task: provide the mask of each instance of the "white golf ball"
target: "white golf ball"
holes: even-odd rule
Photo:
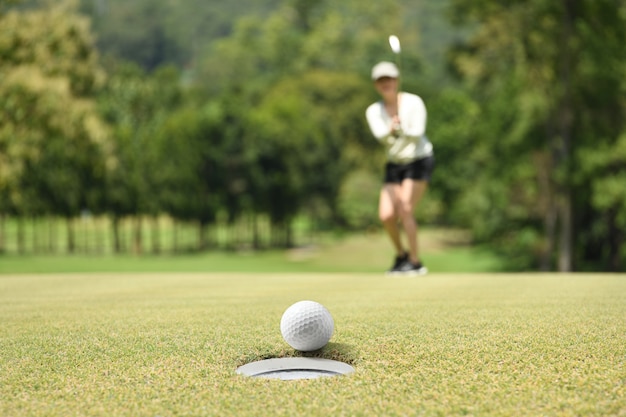
[[[280,326],[282,335],[285,341],[293,348],[300,351],[312,351],[320,349],[326,345],[332,336],[334,329],[334,321],[329,311],[322,305],[313,301],[300,301],[290,306],[283,314]]]

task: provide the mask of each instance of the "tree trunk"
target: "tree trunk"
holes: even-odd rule
[[[39,220],[38,222],[38,217],[34,216],[36,217],[31,218],[30,221],[32,225],[32,242],[33,253],[38,254],[36,253],[40,253],[41,241],[40,231],[38,226]]]
[[[287,221],[285,225],[285,248],[290,248],[294,247],[294,243],[293,230],[292,221]]]
[[[113,250],[115,254],[117,254],[121,253],[121,245],[119,227],[120,220],[118,216],[114,215],[112,220],[113,238]]]
[[[24,222],[23,220],[20,216],[17,220],[17,245],[18,253],[21,254],[25,254],[25,239]]]
[[[2,213],[0,213],[0,254],[5,252],[6,251],[5,244],[5,234],[6,236],[5,227],[5,220],[6,216]]]
[[[56,253],[57,249],[56,232],[56,223],[58,219],[52,216],[48,224],[48,252],[51,253]]]
[[[258,222],[257,215],[256,213],[253,213],[249,216],[251,216],[252,229],[253,237],[253,246],[254,250],[256,250],[260,249],[260,242],[258,226]]]
[[[177,254],[179,250],[178,245],[178,221],[175,219],[173,219],[172,226],[172,251]]]
[[[571,173],[570,166],[573,123],[573,101],[571,95],[571,76],[573,64],[573,53],[571,44],[574,33],[574,0],[562,0],[563,10],[562,29],[561,54],[559,60],[559,72],[562,90],[562,96],[559,102],[557,111],[558,137],[556,147],[556,167],[558,171],[557,186],[558,197],[557,201],[559,218],[560,218],[558,268],[560,272],[568,272],[572,270],[572,243],[573,211],[571,195]]]
[[[205,250],[207,246],[207,228],[205,223],[201,221],[199,222],[198,223],[198,243],[197,248],[200,252],[201,251]]]
[[[612,272],[622,272],[622,259],[621,255],[625,237],[625,233],[618,225],[617,219],[619,211],[614,208],[609,215],[608,227],[609,241],[609,249],[608,270]]]
[[[557,216],[556,209],[553,203],[551,202],[544,216],[544,224],[546,243],[540,262],[540,271],[552,271],[552,258],[556,245],[555,246],[556,236],[556,224]]]
[[[133,253],[137,255],[142,255],[142,230],[141,217],[137,215],[134,220],[133,247]]]
[[[562,200],[559,205],[559,211],[561,222],[560,226],[559,245],[559,254],[558,267],[560,272],[570,272],[572,268],[572,211],[571,198],[567,195],[562,197]]]
[[[67,235],[67,249],[68,253],[72,254],[75,253],[76,247],[75,236],[74,223],[72,218],[68,217],[67,219],[66,217]]]
[[[94,221],[95,229],[95,238],[96,252],[102,255],[105,251],[105,237],[104,232],[107,228],[106,227],[106,222],[107,224],[106,218],[101,217]]]
[[[161,254],[160,235],[159,220],[158,216],[154,216],[152,219],[152,252],[155,254]]]
[[[552,262],[556,245],[556,225],[557,215],[554,200],[554,184],[551,176],[554,171],[550,154],[545,152],[536,152],[533,156],[535,167],[537,174],[537,184],[539,192],[539,198],[537,202],[538,209],[543,219],[544,235],[544,243],[539,254],[539,267],[541,271],[552,271]],[[547,136],[552,137],[549,131]]]

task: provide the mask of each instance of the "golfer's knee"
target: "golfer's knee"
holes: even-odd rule
[[[414,208],[410,202],[401,202],[398,206],[398,216],[401,218],[413,217],[413,214]]]
[[[396,221],[396,217],[394,213],[385,211],[386,212],[379,212],[379,219],[383,224],[388,223],[394,222]]]

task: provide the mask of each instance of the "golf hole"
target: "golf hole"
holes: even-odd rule
[[[276,358],[263,360],[249,363],[238,368],[236,372],[243,375],[253,377],[269,379],[291,380],[310,379],[343,375],[349,374],[355,371],[353,367],[343,362],[328,359],[303,357],[291,357],[287,358]]]

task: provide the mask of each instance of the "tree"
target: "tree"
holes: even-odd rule
[[[105,121],[111,125],[117,163],[107,177],[106,198],[106,209],[113,215],[114,249],[117,253],[122,250],[119,229],[119,222],[123,216],[136,215],[133,244],[135,253],[141,253],[143,246],[141,219],[142,215],[156,216],[162,208],[159,199],[160,187],[155,174],[160,168],[160,158],[155,139],[168,116],[182,101],[182,93],[179,87],[178,72],[171,68],[163,68],[148,76],[139,66],[131,64],[118,65],[107,81],[99,98],[99,109]]]
[[[176,2],[161,0],[135,0],[131,2],[123,0],[81,0],[81,10],[93,20],[99,50],[104,56],[135,63],[146,71],[152,71],[162,66],[174,65],[181,70],[193,71],[203,47],[219,37],[227,36],[231,31],[232,24],[241,13],[263,15],[278,4],[280,0],[240,0],[236,2],[208,2],[201,0],[188,0],[184,2]]]
[[[163,207],[178,220],[198,222],[199,235],[199,249],[206,249],[209,245],[207,234],[207,227],[215,223],[220,212],[226,212],[229,221],[234,221],[242,211],[245,205],[243,197],[249,186],[247,172],[250,168],[244,162],[245,149],[242,145],[243,138],[239,131],[242,119],[236,108],[223,100],[210,101],[202,107],[184,107],[170,115],[157,138],[160,158],[159,170],[155,174],[159,182]]]
[[[544,269],[550,268],[554,261],[560,271],[566,271],[584,263],[586,259],[574,257],[585,252],[573,234],[587,235],[583,215],[590,209],[588,200],[578,197],[586,194],[596,179],[584,176],[576,167],[583,165],[589,150],[604,140],[614,143],[624,130],[624,103],[619,97],[623,92],[622,72],[624,56],[622,45],[625,41],[624,2],[606,1],[553,1],[536,0],[529,2],[475,2],[456,0],[452,2],[457,16],[478,26],[468,44],[456,54],[457,67],[470,83],[484,108],[480,130],[485,143],[475,149],[474,156],[488,164],[482,182],[477,185],[508,196],[505,203],[482,211],[495,209],[483,223],[490,222],[495,226],[487,235],[491,237],[510,235],[520,242],[520,233],[511,233],[507,229],[525,227],[531,232],[538,229],[537,220],[543,224],[542,238],[529,240]],[[497,151],[497,160],[485,158],[486,146]]]
[[[267,212],[276,226],[286,226],[295,214],[321,204],[325,212],[334,214],[334,221],[340,220],[338,205],[340,187],[348,172],[372,158],[362,151],[364,142],[371,138],[364,120],[362,103],[366,102],[370,86],[358,77],[347,74],[318,70],[285,79],[272,88],[252,114],[247,148],[253,155],[252,159],[255,172],[253,189],[258,191],[262,211]]]
[[[79,213],[82,208],[96,206],[98,184],[102,182],[106,168],[112,164],[107,131],[98,116],[92,99],[102,75],[97,63],[97,58],[87,21],[76,14],[64,3],[47,10],[10,11],[0,17],[0,25],[3,29],[0,36],[0,105],[0,195],[5,196],[3,210],[23,215],[50,213],[59,214],[67,218],[70,229],[68,247],[73,251],[73,235],[69,219]]]
[[[285,2],[267,18],[252,15],[243,17],[237,20],[232,33],[229,37],[217,40],[209,45],[195,79],[197,86],[212,94],[236,90],[240,94],[250,94],[257,102],[271,85],[286,77],[297,75],[314,69],[358,73],[366,77],[373,63],[382,57],[393,58],[386,41],[390,28],[402,28],[400,9],[392,2],[373,3],[353,2],[331,5],[325,2],[309,2],[290,0]],[[412,54],[408,51],[405,55],[409,61]],[[406,39],[412,38],[407,34]]]

